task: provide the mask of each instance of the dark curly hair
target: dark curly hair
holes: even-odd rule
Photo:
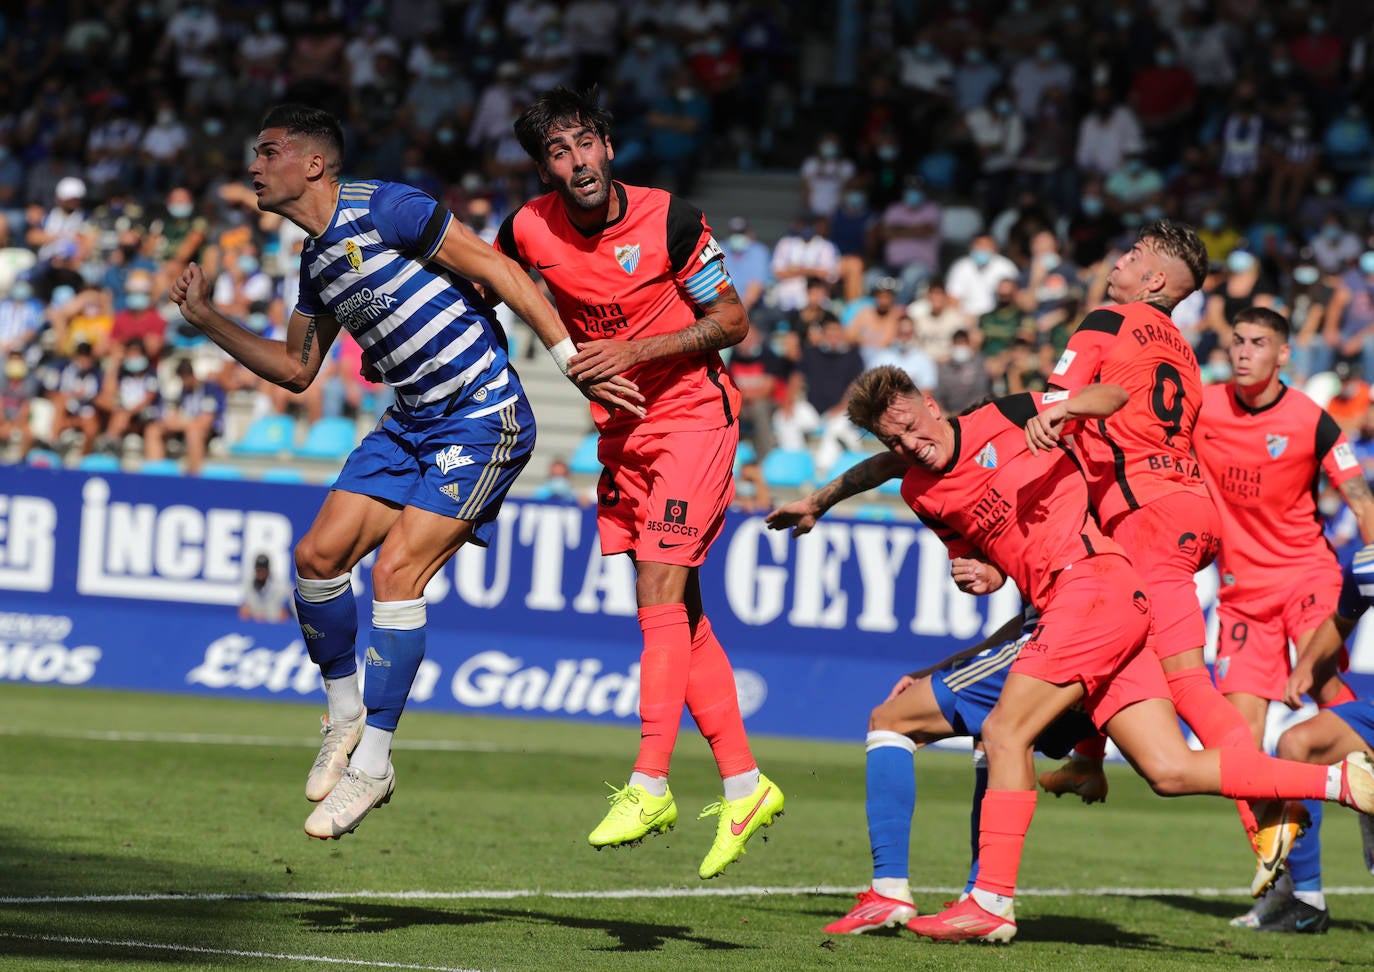
[[[549,132],[572,126],[583,126],[591,129],[603,142],[610,137],[612,114],[598,104],[598,90],[595,86],[581,93],[564,86],[558,86],[541,93],[529,103],[514,124],[514,131],[521,146],[532,159],[539,163],[544,162]]]

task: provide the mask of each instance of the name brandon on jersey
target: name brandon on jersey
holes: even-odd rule
[[[1144,347],[1152,343],[1162,343],[1167,345],[1173,350],[1183,355],[1185,359],[1191,361],[1195,360],[1192,348],[1176,327],[1168,326],[1157,326],[1153,324],[1147,323],[1133,328],[1130,333],[1140,346]]]
[[[581,327],[589,335],[611,336],[628,326],[628,320],[619,302],[609,303],[582,303],[581,308]]]
[[[357,334],[381,317],[388,313],[397,300],[395,296],[376,292],[364,286],[331,308],[332,314],[339,323],[352,334]]]

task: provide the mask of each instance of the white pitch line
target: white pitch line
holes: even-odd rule
[[[476,972],[476,970],[455,967],[423,965],[369,960],[348,959],[326,956],[229,949],[128,940],[118,940],[56,935],[34,935],[0,932],[0,939],[47,943],[131,949],[156,950],[179,953],[256,958],[375,968],[418,970],[422,972]]]
[[[103,742],[156,743],[202,745],[226,745],[276,747],[318,746],[318,739],[243,735],[124,731],[41,729],[33,730],[0,726],[0,736],[35,736],[50,738]],[[450,751],[461,752],[526,752],[530,750],[487,743],[450,740],[432,740],[398,739],[393,742],[393,749]]]
[[[566,891],[535,889],[508,889],[445,891],[321,891],[269,893],[105,894],[58,896],[0,896],[0,905],[83,904],[175,902],[273,902],[363,900],[451,901],[476,900],[508,900],[525,898],[582,899],[649,899],[818,895],[851,895],[867,889],[856,886],[771,886],[646,888]],[[1174,896],[1197,897],[1223,897],[1250,896],[1248,887],[1138,888],[1102,887],[1089,889],[1056,888],[1018,889],[1017,896],[1062,898],[1078,896],[1139,897]],[[1374,886],[1336,886],[1323,889],[1327,895],[1362,896],[1374,895]],[[912,887],[913,894],[951,894],[961,889],[946,886]]]

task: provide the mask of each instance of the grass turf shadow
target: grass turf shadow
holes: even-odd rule
[[[594,918],[544,912],[521,907],[495,908],[490,906],[461,912],[407,905],[341,903],[321,907],[319,902],[312,902],[312,907],[300,913],[299,920],[311,931],[324,934],[370,934],[426,925],[461,926],[501,922],[601,931],[615,940],[615,944],[588,949],[592,951],[623,952],[648,952],[660,950],[669,941],[689,943],[709,951],[727,951],[753,947],[696,934],[691,927],[651,922]]]

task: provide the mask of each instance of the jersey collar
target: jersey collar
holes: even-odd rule
[[[580,227],[569,218],[568,223],[577,232],[585,238],[591,238],[620,223],[625,219],[627,210],[627,196],[624,186],[619,182],[612,180],[611,186],[615,193],[618,201],[618,214],[615,219],[604,223],[594,228],[585,230]]]
[[[961,451],[961,427],[958,417],[951,417],[949,421],[953,432],[953,445],[950,458],[945,466],[939,470],[939,475],[945,475],[953,471],[958,462]]]
[[[1236,392],[1236,387],[1232,384],[1232,398],[1239,409],[1247,414],[1256,415],[1263,413],[1277,406],[1284,398],[1288,392],[1288,386],[1281,382],[1279,393],[1273,401],[1265,405],[1256,408],[1248,407]]]

